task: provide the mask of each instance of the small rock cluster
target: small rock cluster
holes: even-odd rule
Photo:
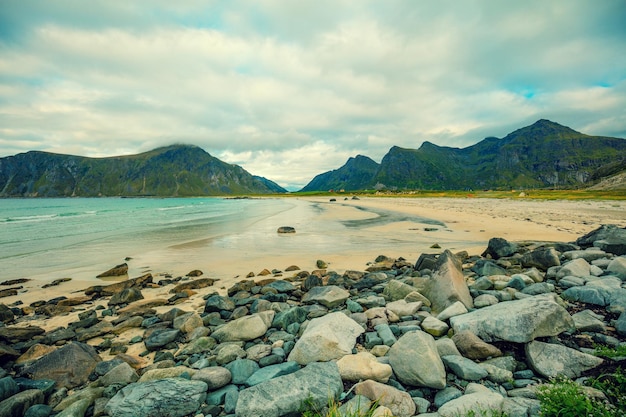
[[[323,268],[309,272],[291,268],[293,276],[274,270],[274,277],[241,280],[222,294],[211,289],[215,281],[207,278],[153,281],[151,274],[111,285],[90,287],[80,296],[39,302],[27,307],[0,305],[0,364],[0,416],[152,416],[283,416],[297,414],[304,404],[322,408],[331,400],[340,401],[342,410],[367,409],[376,401],[378,415],[411,416],[457,416],[494,410],[512,417],[539,415],[535,387],[552,376],[578,378],[603,367],[611,360],[592,355],[594,343],[616,347],[626,339],[626,229],[605,225],[572,243],[512,242],[494,237],[481,257],[460,253],[422,254],[416,263],[380,256],[364,271],[350,270],[341,275]],[[28,324],[32,319],[67,314],[78,311],[78,321],[50,331]],[[171,286],[170,299],[143,300],[143,288]],[[125,353],[131,344],[141,344],[141,355]],[[196,309],[189,300],[202,295],[202,305]],[[125,332],[139,332],[127,342],[122,342]]]

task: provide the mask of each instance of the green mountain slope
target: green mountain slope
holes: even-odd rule
[[[268,180],[253,176],[239,166],[225,163],[207,153],[199,147],[184,145],[174,145],[135,155],[104,158],[90,158],[33,151],[0,159],[0,197],[23,197],[94,196],[193,196],[272,193],[287,191]]]
[[[410,189],[443,190],[450,189],[519,188],[577,187],[591,185],[605,175],[614,174],[626,154],[626,139],[586,135],[548,120],[540,120],[532,125],[517,130],[502,138],[489,137],[471,146],[462,149],[438,146],[429,142],[424,142],[419,149],[407,149],[394,146],[383,158],[378,169],[368,181],[365,177],[361,178],[362,189]],[[337,170],[319,175],[304,188],[308,190],[326,190],[332,188],[327,185],[337,183]],[[348,191],[358,189],[345,187]]]
[[[302,191],[339,190],[361,190],[367,188],[373,176],[379,170],[379,164],[368,157],[359,155],[353,158],[349,158],[347,162],[340,168],[336,170],[317,175]]]

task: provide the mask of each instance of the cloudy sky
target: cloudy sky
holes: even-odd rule
[[[0,0],[0,158],[33,149],[95,157],[137,153],[172,143],[196,144],[226,162],[241,165],[253,174],[265,176],[290,189],[299,189],[319,173],[340,167],[351,155],[364,154],[379,162],[392,145],[417,149],[424,140],[447,146],[466,147],[489,135],[499,137],[544,117],[588,134],[626,137],[626,4],[623,0],[455,1],[279,0],[251,1]]]

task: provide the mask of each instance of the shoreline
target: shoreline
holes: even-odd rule
[[[215,288],[221,292],[250,273],[259,274],[263,269],[283,271],[294,264],[303,270],[316,270],[316,259],[322,259],[330,265],[328,269],[341,273],[351,269],[363,269],[379,255],[404,258],[414,263],[421,253],[439,253],[446,249],[453,251],[467,250],[471,255],[479,254],[485,249],[490,238],[501,237],[513,241],[549,241],[570,242],[604,224],[615,224],[620,227],[626,227],[626,202],[609,200],[579,201],[558,200],[548,201],[509,199],[368,197],[331,202],[327,197],[298,197],[304,204],[296,204],[300,211],[291,217],[286,213],[259,220],[257,229],[248,236],[223,236],[215,247],[196,247],[193,241],[176,250],[169,248],[140,255],[130,261],[129,279],[145,273],[152,273],[156,281],[167,276],[180,277],[195,269],[203,271],[203,277],[218,278]],[[10,305],[20,301],[25,305],[44,299],[67,296],[93,285],[108,285],[112,280],[88,279],[76,279],[45,289],[40,288],[59,276],[44,280],[35,279],[23,284],[17,295],[2,298],[0,302]],[[281,224],[293,219],[296,230],[296,236],[277,236],[275,228],[289,224]],[[390,218],[380,222],[380,212],[390,213]],[[316,226],[328,226],[329,230],[311,230]],[[256,247],[249,240],[259,240]],[[442,249],[430,248],[437,243]],[[207,253],[213,257],[207,260]]]

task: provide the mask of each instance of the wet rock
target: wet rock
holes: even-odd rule
[[[300,370],[291,374],[272,379],[241,391],[236,406],[235,413],[237,417],[255,416],[260,417],[278,417],[298,413],[301,409],[302,404],[309,401],[315,407],[319,409],[327,405],[329,400],[336,400],[343,389],[342,381],[335,363],[330,362],[326,363],[312,363]]]
[[[26,375],[33,379],[50,379],[55,381],[57,387],[73,388],[87,383],[89,375],[101,359],[97,354],[94,348],[88,345],[77,342],[72,342],[44,356],[32,364],[25,367],[22,371],[22,375]]]
[[[578,378],[584,371],[595,368],[603,363],[603,359],[560,345],[535,341],[527,344],[525,349],[527,358],[530,365],[536,372],[545,377],[552,378],[561,375],[567,376],[569,378]]]
[[[451,318],[450,322],[456,334],[464,330],[469,330],[483,340],[487,342],[498,341],[508,341],[518,343],[526,343],[538,337],[549,336],[555,336],[563,332],[574,328],[573,320],[567,311],[556,302],[554,294],[545,294],[514,301],[502,302],[495,305],[476,310],[469,313]]]
[[[318,361],[329,361],[352,353],[357,337],[364,332],[364,329],[352,319],[340,312],[334,312],[326,315],[322,317],[311,320],[303,334],[297,342],[288,357],[288,361],[295,361],[302,365]]]
[[[167,378],[160,380],[131,384],[123,388],[106,404],[105,411],[112,417],[182,417],[197,412],[206,397],[207,384],[201,381],[193,381],[177,378]]]
[[[389,358],[389,362],[396,376],[402,383],[415,386],[423,386],[438,389],[444,388],[446,384],[446,374],[444,366],[439,356],[434,340],[432,336],[422,331],[414,331],[404,334],[391,348],[388,354]]]

